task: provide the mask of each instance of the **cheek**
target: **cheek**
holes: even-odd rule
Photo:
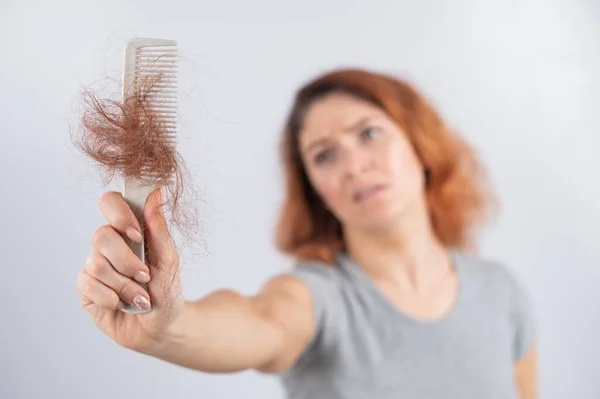
[[[312,174],[311,181],[317,192],[328,205],[334,208],[338,206],[342,196],[341,187],[337,178],[332,174],[321,171]]]
[[[418,160],[412,150],[404,145],[396,145],[392,147],[391,146],[386,158],[390,173],[394,176],[395,180],[403,186],[411,185],[419,182],[422,174],[422,169]]]

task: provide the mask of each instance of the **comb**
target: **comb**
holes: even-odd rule
[[[178,58],[177,41],[148,38],[135,38],[126,43],[123,79],[123,101],[139,92],[142,84],[145,80],[150,79],[157,74],[161,75],[160,81],[152,86],[147,92],[148,106],[159,119],[164,128],[166,136],[165,141],[170,145],[176,146],[178,89],[177,85],[178,65]],[[141,226],[142,238],[141,243],[137,243],[124,236],[125,240],[134,253],[145,263],[147,254],[144,235],[144,220],[143,215],[146,202],[148,197],[156,188],[152,183],[152,174],[142,171],[141,178],[123,178],[122,195],[136,216]],[[145,311],[128,304],[121,311],[132,314],[148,313],[151,309]],[[138,284],[148,291],[147,284]]]

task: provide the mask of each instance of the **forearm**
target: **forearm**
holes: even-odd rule
[[[264,315],[254,299],[245,297],[233,291],[221,290],[195,302],[187,302],[182,313],[163,339],[149,350],[147,354],[181,366],[205,372],[224,373],[261,368],[276,356],[282,333],[280,329]]]

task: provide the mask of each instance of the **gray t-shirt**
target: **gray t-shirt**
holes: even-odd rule
[[[279,376],[289,399],[442,399],[514,399],[518,397],[514,381],[514,362],[528,351],[534,340],[534,323],[527,293],[509,270],[500,264],[455,251],[451,254],[459,283],[458,298],[451,311],[437,321],[420,321],[396,309],[383,295],[364,271],[346,254],[340,253],[334,266],[311,262],[298,264],[291,273],[304,281],[312,293],[316,318],[316,335],[294,366]]]

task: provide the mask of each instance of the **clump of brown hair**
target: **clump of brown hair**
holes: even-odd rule
[[[421,94],[407,83],[395,77],[359,69],[345,69],[322,74],[298,91],[284,128],[281,151],[286,183],[285,197],[276,229],[276,246],[280,251],[297,259],[333,262],[337,252],[345,248],[344,239],[340,222],[327,208],[310,183],[299,150],[299,137],[306,112],[315,101],[333,92],[349,94],[378,106],[406,133],[422,165],[426,178],[426,198],[434,233],[445,246],[468,250],[476,247],[476,232],[492,214],[497,205],[495,194],[488,183],[485,168],[478,160],[474,150],[445,124],[440,116]]]
[[[140,179],[155,189],[164,188],[165,197],[161,207],[167,205],[166,216],[169,221],[182,235],[186,242],[191,241],[196,233],[198,220],[194,199],[186,199],[195,193],[184,161],[173,142],[168,141],[167,121],[151,107],[152,89],[161,84],[162,73],[154,73],[141,78],[137,89],[123,100],[100,98],[94,90],[83,89],[82,96],[84,110],[81,117],[77,136],[72,135],[72,141],[75,147],[98,164],[104,184],[108,184],[116,177]]]

